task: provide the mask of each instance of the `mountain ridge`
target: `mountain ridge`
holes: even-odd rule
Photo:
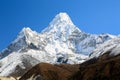
[[[109,34],[105,34],[95,35],[86,33],[82,31],[72,23],[72,21],[69,16],[65,13],[59,13],[53,20],[46,29],[39,33],[35,31],[33,31],[29,28],[23,28],[21,32],[20,32],[18,36],[6,49],[1,52],[0,57],[1,57],[0,64],[0,76],[8,76],[12,74],[14,74],[13,73],[9,73],[9,75],[6,71],[10,72],[11,70],[16,70],[16,67],[19,66],[19,68],[18,70],[24,69],[28,69],[28,65],[31,65],[30,68],[38,63],[45,62],[55,64],[55,63],[59,64],[61,63],[74,64],[81,63],[87,60],[90,53],[100,44],[104,43],[104,42],[113,38],[117,36],[114,36]],[[26,66],[24,60],[29,61]],[[32,59],[37,62],[34,64],[33,64]],[[13,68],[11,69],[10,70],[9,65],[13,66]],[[4,68],[4,71],[1,71],[3,70]],[[14,73],[15,74],[17,74],[18,73]],[[15,64],[16,66],[13,65]],[[28,56],[30,57],[27,57]]]

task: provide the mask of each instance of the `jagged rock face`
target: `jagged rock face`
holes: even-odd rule
[[[40,78],[38,80],[63,80],[67,80],[79,70],[79,65],[75,65],[65,64],[54,65],[46,63],[41,63],[37,65],[31,69],[20,78],[19,80],[30,80],[28,79],[33,80],[37,80],[36,78]]]
[[[95,35],[86,33],[78,29],[72,22],[69,16],[65,13],[61,13],[57,15],[49,25],[49,26],[40,33],[33,31],[29,28],[23,28],[23,29],[19,34],[17,38],[4,50],[1,52],[0,57],[1,58],[0,63],[0,76],[8,76],[12,74],[16,74],[16,76],[18,75],[16,72],[16,68],[19,64],[20,65],[19,67],[20,69],[18,71],[23,69],[24,72],[24,69],[28,69],[28,66],[25,65],[24,59],[21,59],[22,57],[26,59],[29,57],[24,57],[22,56],[26,55],[30,56],[29,59],[30,57],[28,64],[32,66],[29,67],[31,67],[41,62],[54,63],[64,63],[75,64],[83,62],[88,59],[88,55],[100,44],[101,44],[110,39],[114,38],[116,37],[109,34],[105,34]],[[31,64],[30,61],[31,63],[33,58],[36,62],[35,64]],[[11,67],[12,65],[12,69]]]

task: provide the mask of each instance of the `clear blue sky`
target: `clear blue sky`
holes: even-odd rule
[[[67,12],[70,16],[75,25],[79,27],[81,30],[85,32],[97,34],[102,33],[107,33],[114,34],[116,35],[120,33],[120,0],[0,0],[0,51],[6,47],[15,39],[17,35],[21,30],[22,28],[27,26],[34,30],[38,31],[39,32],[48,26],[49,22],[54,18],[54,16],[60,12]]]

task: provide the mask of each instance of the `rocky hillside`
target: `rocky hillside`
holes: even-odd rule
[[[59,64],[52,65],[54,64],[45,63],[41,63],[37,65],[31,69],[20,78],[19,80],[67,80],[73,75],[77,72],[78,72],[79,68],[79,65],[75,64],[77,65],[63,64],[61,64],[57,65]]]

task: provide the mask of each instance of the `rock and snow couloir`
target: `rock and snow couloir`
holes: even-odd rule
[[[28,69],[40,62],[57,63],[67,63],[71,64],[80,63],[86,60],[87,59],[89,54],[99,45],[110,39],[115,38],[115,36],[108,34],[103,34],[97,35],[93,34],[89,34],[82,31],[73,24],[69,16],[65,13],[59,13],[59,14],[55,16],[55,17],[52,21],[47,28],[46,28],[40,33],[33,31],[29,28],[23,28],[23,29],[19,34],[18,36],[6,49],[1,52],[0,57],[1,58],[0,63],[0,76],[5,76],[14,75],[19,72],[20,73],[16,76],[18,76],[24,73],[24,70]],[[21,74],[20,72],[21,70],[22,72]]]

